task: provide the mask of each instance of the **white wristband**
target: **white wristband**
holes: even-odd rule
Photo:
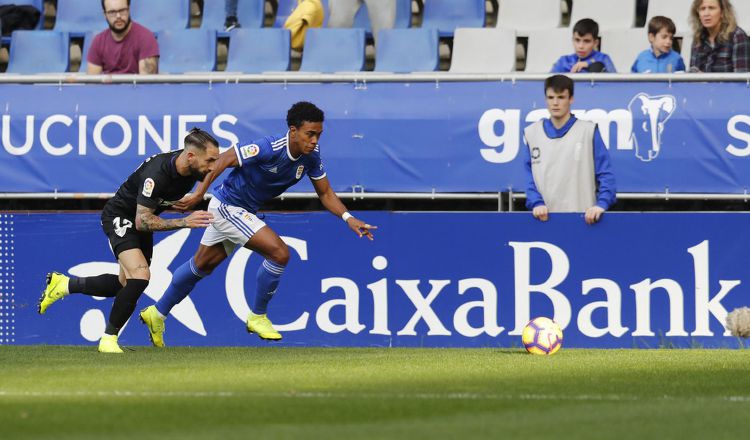
[[[341,215],[341,217],[343,220],[343,221],[347,222],[349,218],[354,217],[347,211]]]

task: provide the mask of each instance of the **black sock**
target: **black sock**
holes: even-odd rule
[[[115,297],[122,288],[117,275],[109,274],[103,274],[98,276],[88,277],[70,277],[69,284],[69,293],[81,293],[92,296],[107,297]]]
[[[115,298],[106,328],[105,333],[109,335],[117,335],[120,330],[131,316],[135,310],[138,299],[148,285],[148,280],[136,279],[127,279],[125,286],[120,289]]]

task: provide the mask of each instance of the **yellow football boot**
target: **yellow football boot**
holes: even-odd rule
[[[257,334],[261,338],[265,340],[281,340],[282,338],[281,334],[274,329],[270,320],[268,319],[266,314],[256,315],[251,310],[246,324],[248,332]]]
[[[56,301],[68,295],[68,285],[69,277],[66,276],[57,272],[53,272],[46,275],[46,287],[40,298],[37,308],[39,314],[44,314],[47,308]]]
[[[139,314],[140,321],[146,325],[149,331],[149,336],[153,345],[153,346],[162,348],[165,347],[163,336],[165,329],[165,320],[160,315],[154,304],[142,310]]]
[[[123,353],[123,351],[118,344],[117,339],[118,339],[117,335],[110,335],[106,334],[101,337],[98,348],[99,353]]]

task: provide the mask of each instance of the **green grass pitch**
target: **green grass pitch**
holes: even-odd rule
[[[746,438],[750,419],[750,350],[564,350],[551,357],[534,356],[512,349],[440,349],[326,348],[170,348],[163,350],[141,347],[122,355],[100,355],[91,347],[35,346],[0,346],[0,439],[148,439],[385,438],[389,439],[484,438],[622,438],[689,439]]]

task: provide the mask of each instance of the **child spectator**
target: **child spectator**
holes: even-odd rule
[[[655,16],[648,22],[648,40],[650,44],[650,48],[640,53],[631,68],[632,73],[669,73],[682,71],[686,70],[684,62],[680,55],[672,49],[673,39],[676,29],[674,22],[669,18],[662,16]]]
[[[615,74],[616,70],[612,61],[609,56],[596,50],[599,42],[599,27],[596,21],[587,18],[578,21],[573,28],[573,44],[575,53],[569,55],[561,56],[553,66],[552,73],[610,72]]]

